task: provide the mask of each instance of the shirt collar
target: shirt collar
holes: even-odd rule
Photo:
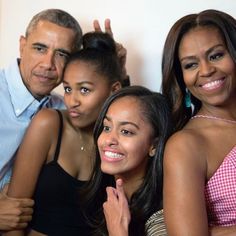
[[[16,116],[18,116],[22,114],[33,102],[35,106],[40,106],[40,104],[45,103],[45,100],[48,100],[48,96],[39,101],[33,97],[24,84],[20,73],[18,62],[18,60],[15,60],[6,70],[6,76],[12,103],[13,105]]]

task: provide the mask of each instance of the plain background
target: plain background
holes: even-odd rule
[[[203,10],[211,8],[224,11],[236,18],[236,0],[180,0],[176,1],[172,0],[92,0],[42,0],[38,1],[26,0],[0,0],[0,66],[1,68],[7,65],[19,55],[19,39],[20,35],[24,35],[26,27],[33,15],[46,8],[59,8],[67,11],[75,17],[79,21],[84,33],[93,30],[92,23],[94,19],[98,19],[103,25],[104,19],[110,18],[115,39],[126,47],[128,51],[127,62],[127,69],[131,79],[131,83],[145,86],[156,91],[160,91],[161,75],[161,64],[162,50],[166,36],[172,25],[181,17],[190,13],[196,13]],[[61,93],[63,89],[60,87],[55,90]]]

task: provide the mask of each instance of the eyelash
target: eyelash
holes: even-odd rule
[[[64,87],[65,94],[66,92],[67,94],[71,92],[71,88],[69,87]],[[68,92],[68,90],[69,90],[69,91]]]
[[[121,129],[120,133],[121,131],[121,135],[122,134],[126,136],[130,136],[134,134],[135,133],[126,129]],[[105,125],[103,127],[103,131],[105,132],[109,132],[111,129],[109,126]]]
[[[185,65],[184,64],[184,69],[187,70],[193,68],[195,68],[197,63],[189,63]]]
[[[33,50],[34,49],[40,52],[45,52],[46,50],[46,48],[41,46],[33,46]]]
[[[60,51],[57,51],[56,54],[57,55],[61,58],[66,59],[64,60],[68,60],[69,56],[68,54]]]
[[[209,55],[209,61],[217,61],[221,59],[224,55],[224,52],[218,52],[216,53],[215,53],[211,55]],[[198,63],[194,62],[190,63],[188,63],[183,66],[183,67],[185,70],[192,69],[196,67],[197,67]]]
[[[65,52],[60,51],[56,51],[55,56],[57,56],[61,59],[66,60],[68,60],[69,56],[70,55]],[[34,45],[33,48],[37,51],[41,53],[45,53],[47,49],[46,47],[38,45]]]
[[[83,94],[87,94],[91,91],[89,89],[85,87],[81,87],[80,90],[81,93]]]
[[[105,125],[103,127],[103,131],[106,132],[108,132],[110,129],[110,127]]]
[[[219,52],[217,53],[216,53],[212,55],[209,56],[209,59],[212,60],[217,60],[221,59],[224,55],[224,53],[223,52]]]
[[[126,136],[130,136],[134,134],[134,133],[128,130],[124,129],[120,131],[122,132],[121,133],[125,135]]]

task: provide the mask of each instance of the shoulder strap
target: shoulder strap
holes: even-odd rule
[[[56,109],[57,112],[59,116],[59,131],[58,136],[56,149],[54,157],[54,161],[57,161],[58,159],[58,158],[60,151],[62,137],[63,127],[63,117],[60,111]]]

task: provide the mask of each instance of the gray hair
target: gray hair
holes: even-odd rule
[[[58,9],[47,9],[40,12],[34,16],[33,17],[30,22],[27,28],[26,29],[26,37],[34,30],[39,22],[40,21],[48,21],[62,27],[68,28],[73,30],[75,34],[75,46],[74,44],[75,49],[79,49],[81,48],[82,40],[82,30],[78,22],[73,16],[66,12],[62,10]]]

